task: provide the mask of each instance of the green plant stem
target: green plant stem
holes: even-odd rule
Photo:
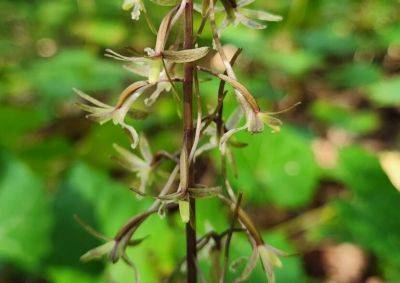
[[[183,97],[183,111],[184,143],[183,145],[187,153],[191,152],[193,141],[193,80],[194,68],[192,63],[185,63],[184,68]],[[189,205],[190,217],[189,221],[186,225],[186,245],[187,279],[187,283],[197,283],[197,265],[196,261],[197,255],[196,242],[197,244],[196,233],[196,222],[195,199],[189,197]],[[188,0],[185,7],[184,34],[184,49],[189,49],[193,48],[193,0]],[[193,165],[189,162],[187,162],[188,166],[188,180],[187,184],[189,188],[193,184],[194,174],[194,170]]]

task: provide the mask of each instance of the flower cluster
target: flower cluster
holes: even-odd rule
[[[106,49],[105,56],[124,62],[124,68],[143,79],[130,85],[121,92],[115,105],[108,105],[76,89],[75,90],[80,99],[77,105],[87,113],[86,117],[101,124],[111,121],[126,131],[132,141],[130,150],[114,144],[117,154],[114,158],[118,163],[137,177],[139,181],[138,188],[132,186],[131,190],[143,197],[150,197],[154,199],[153,204],[144,212],[131,218],[123,225],[114,238],[100,237],[107,242],[81,256],[84,261],[95,259],[107,254],[113,263],[121,259],[133,266],[125,251],[127,247],[139,244],[143,240],[132,240],[133,234],[148,217],[156,212],[162,215],[169,209],[173,210],[179,208],[183,222],[191,224],[190,199],[216,197],[231,209],[241,228],[235,228],[239,231],[246,231],[254,252],[236,282],[242,282],[246,280],[260,259],[266,273],[269,282],[274,282],[273,267],[282,265],[278,257],[286,254],[265,243],[249,217],[240,207],[241,197],[237,198],[224,170],[227,162],[234,167],[234,158],[231,146],[243,146],[232,137],[237,131],[246,130],[251,133],[262,133],[266,124],[273,132],[279,132],[282,122],[273,115],[284,112],[267,112],[261,110],[256,100],[246,87],[238,79],[233,69],[235,58],[228,59],[222,46],[220,38],[223,32],[229,25],[236,26],[240,24],[253,29],[262,29],[267,27],[263,22],[280,21],[282,17],[263,11],[253,10],[246,8],[255,0],[203,0],[201,5],[194,4],[194,10],[200,12],[202,20],[197,36],[201,33],[206,23],[210,23],[213,39],[213,48],[205,46],[199,48],[196,43],[185,49],[180,32],[176,34],[171,32],[187,10],[192,7],[193,0],[150,0],[156,4],[172,7],[163,18],[156,33],[155,45],[144,49],[144,53],[137,56],[126,56],[110,49]],[[187,86],[193,82],[197,101],[197,120],[193,133],[190,129],[186,134],[192,134],[191,144],[185,136],[184,145],[174,153],[162,151],[153,153],[147,140],[144,135],[139,135],[135,128],[127,122],[128,113],[140,112],[133,106],[144,96],[143,101],[146,107],[151,107],[162,94],[173,92],[179,100],[180,82]],[[196,184],[191,179],[191,171],[200,157],[207,152],[219,148],[222,159],[221,172],[223,183],[211,186]],[[198,76],[200,72],[216,77],[220,83],[218,94],[218,105],[207,115],[203,116],[203,108]],[[131,12],[131,18],[137,22],[143,13],[151,30],[155,29],[147,16],[144,0],[124,0],[122,8]],[[160,178],[153,178],[161,162],[172,162],[174,166],[162,188],[156,195],[152,194],[156,189],[152,187],[153,183],[158,183]],[[225,122],[223,118],[223,107],[226,83],[230,86],[237,101],[237,108]],[[218,244],[225,243],[229,250],[229,240],[220,242],[223,237],[228,237],[235,229],[234,225],[226,232],[221,234],[215,233],[208,234],[199,241],[197,249],[202,249],[201,243],[214,239]],[[207,56],[211,51],[221,58],[225,68],[223,74],[205,66],[210,66]],[[218,24],[216,18],[217,14],[223,14],[222,21]],[[185,77],[179,76],[184,64]],[[185,32],[191,32],[191,27],[185,26]],[[175,41],[170,39],[176,35]],[[184,23],[192,22],[186,19]],[[224,281],[224,274],[220,281]]]

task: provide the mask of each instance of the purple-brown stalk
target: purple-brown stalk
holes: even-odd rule
[[[184,68],[183,97],[183,132],[184,130],[183,143],[187,153],[190,153],[193,143],[193,120],[192,116],[193,102],[193,71],[194,73],[193,63],[185,63]],[[196,235],[196,218],[195,199],[190,197],[189,202],[190,219],[186,226],[186,243],[187,281],[190,283],[197,282],[197,274],[196,259],[197,255],[196,242],[197,242]],[[185,9],[184,32],[184,49],[189,49],[193,48],[193,0],[188,0]],[[188,180],[187,184],[189,188],[193,184],[194,172],[194,165],[187,161],[189,167],[187,171],[188,173]],[[189,158],[187,154],[185,158]]]

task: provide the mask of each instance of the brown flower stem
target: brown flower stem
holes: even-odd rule
[[[221,79],[218,91],[218,101],[217,106],[212,114],[207,117],[210,118],[206,120],[205,124],[202,129],[201,132],[202,133],[204,132],[211,122],[215,121],[217,125],[217,133],[218,139],[219,141],[221,137],[224,133],[223,130],[223,121],[222,117],[223,109],[223,101],[227,92],[225,90],[226,81],[222,80]],[[240,54],[241,54],[242,50],[240,47],[239,49],[237,49],[235,53],[231,59],[230,64],[233,66],[235,63]],[[227,73],[225,70],[224,74],[226,75]]]
[[[237,213],[237,217],[242,225],[246,228],[248,233],[253,240],[255,242],[257,246],[260,245],[264,245],[264,242],[262,238],[260,233],[248,215],[242,208],[238,207]],[[229,207],[233,213],[235,213],[236,207],[236,202],[233,201],[221,195],[219,197],[222,202],[223,203]]]
[[[183,126],[184,130],[183,145],[187,153],[191,152],[193,142],[193,76],[194,72],[193,63],[185,63],[184,68],[183,97]],[[186,251],[187,273],[187,282],[192,283],[197,283],[197,270],[196,263],[197,259],[196,238],[196,223],[195,198],[189,198],[189,207],[190,217],[189,221],[186,225]],[[184,28],[184,49],[192,49],[194,44],[193,43],[193,0],[188,0],[185,7]],[[193,183],[194,171],[193,165],[187,162],[188,166],[187,186],[191,187]],[[183,188],[186,190],[189,188]]]
[[[239,193],[235,206],[233,213],[232,219],[229,231],[227,235],[227,239],[225,245],[225,253],[224,258],[223,269],[220,280],[219,282],[224,283],[227,274],[229,261],[230,249],[230,245],[232,237],[235,227],[235,222],[236,222],[238,218],[238,214],[242,198],[242,193]]]

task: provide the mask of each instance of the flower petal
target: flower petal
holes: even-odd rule
[[[258,22],[251,19],[247,17],[240,13],[236,13],[236,19],[241,23],[247,27],[253,29],[265,29],[266,27],[266,25],[258,23]]]
[[[110,241],[106,243],[95,248],[90,250],[80,257],[80,260],[84,262],[87,262],[93,260],[99,259],[103,256],[109,253],[110,253],[114,246],[115,242],[114,241]]]
[[[105,52],[104,56],[112,58],[120,61],[137,62],[145,62],[149,60],[148,58],[142,57],[131,57],[125,56],[116,52],[111,49],[106,49]]]
[[[140,179],[140,184],[139,191],[144,193],[146,191],[146,187],[148,183],[149,177],[149,173],[151,172],[147,169],[139,172],[138,171],[138,176]]]
[[[171,50],[163,51],[162,53],[164,58],[172,62],[179,63],[183,63],[196,61],[202,58],[207,55],[209,51],[209,47],[199,47],[201,48],[188,49],[176,51],[175,50]]]
[[[167,14],[163,19],[160,25],[159,29],[157,33],[157,36],[155,48],[155,52],[158,54],[163,51],[171,28],[171,23],[173,16],[175,13],[177,9],[173,7]]]
[[[148,142],[144,135],[141,135],[140,141],[139,144],[139,148],[142,155],[145,161],[146,159],[147,163],[151,163],[153,159],[153,155],[152,153]]]
[[[257,115],[261,121],[271,128],[273,132],[279,132],[282,125],[282,121],[277,118],[274,117],[265,112],[259,112]]]
[[[242,0],[238,2],[237,1],[237,6],[240,7],[246,6],[254,2],[256,0]]]
[[[150,72],[150,64],[149,60],[145,59],[147,60],[144,62],[132,62],[132,64],[130,65],[124,65],[123,67],[127,70],[137,75],[144,77],[148,77]]]
[[[246,266],[239,277],[235,279],[235,283],[245,282],[247,280],[251,273],[253,271],[257,264],[259,253],[257,248],[253,248],[253,251],[248,261]]]
[[[282,16],[273,14],[265,11],[256,10],[246,9],[242,8],[244,9],[240,9],[241,13],[242,13],[248,17],[251,18],[264,21],[280,21],[282,20]]]
[[[221,138],[219,148],[220,146],[220,150],[223,150],[223,147],[224,145],[228,140],[231,136],[238,132],[246,129],[247,127],[247,125],[237,128],[234,128],[226,132]]]
[[[151,106],[158,98],[162,92],[166,91],[170,91],[171,87],[171,84],[168,82],[161,82],[157,83],[157,86],[153,93],[147,98],[144,99],[144,102],[146,106]]]
[[[147,165],[144,161],[134,154],[128,150],[122,147],[117,144],[113,144],[114,149],[118,152],[121,157],[121,159],[117,159],[120,161],[121,165],[130,170],[135,172],[147,167]]]
[[[122,7],[123,10],[128,10],[132,8],[135,2],[135,0],[124,0]]]
[[[78,89],[74,88],[73,87],[74,92],[83,99],[99,107],[107,108],[111,108],[112,107],[92,97]]]
[[[102,125],[103,124],[109,121],[113,118],[114,113],[114,109],[105,109],[104,111],[93,113],[85,116],[89,119],[93,121],[97,122]]]

